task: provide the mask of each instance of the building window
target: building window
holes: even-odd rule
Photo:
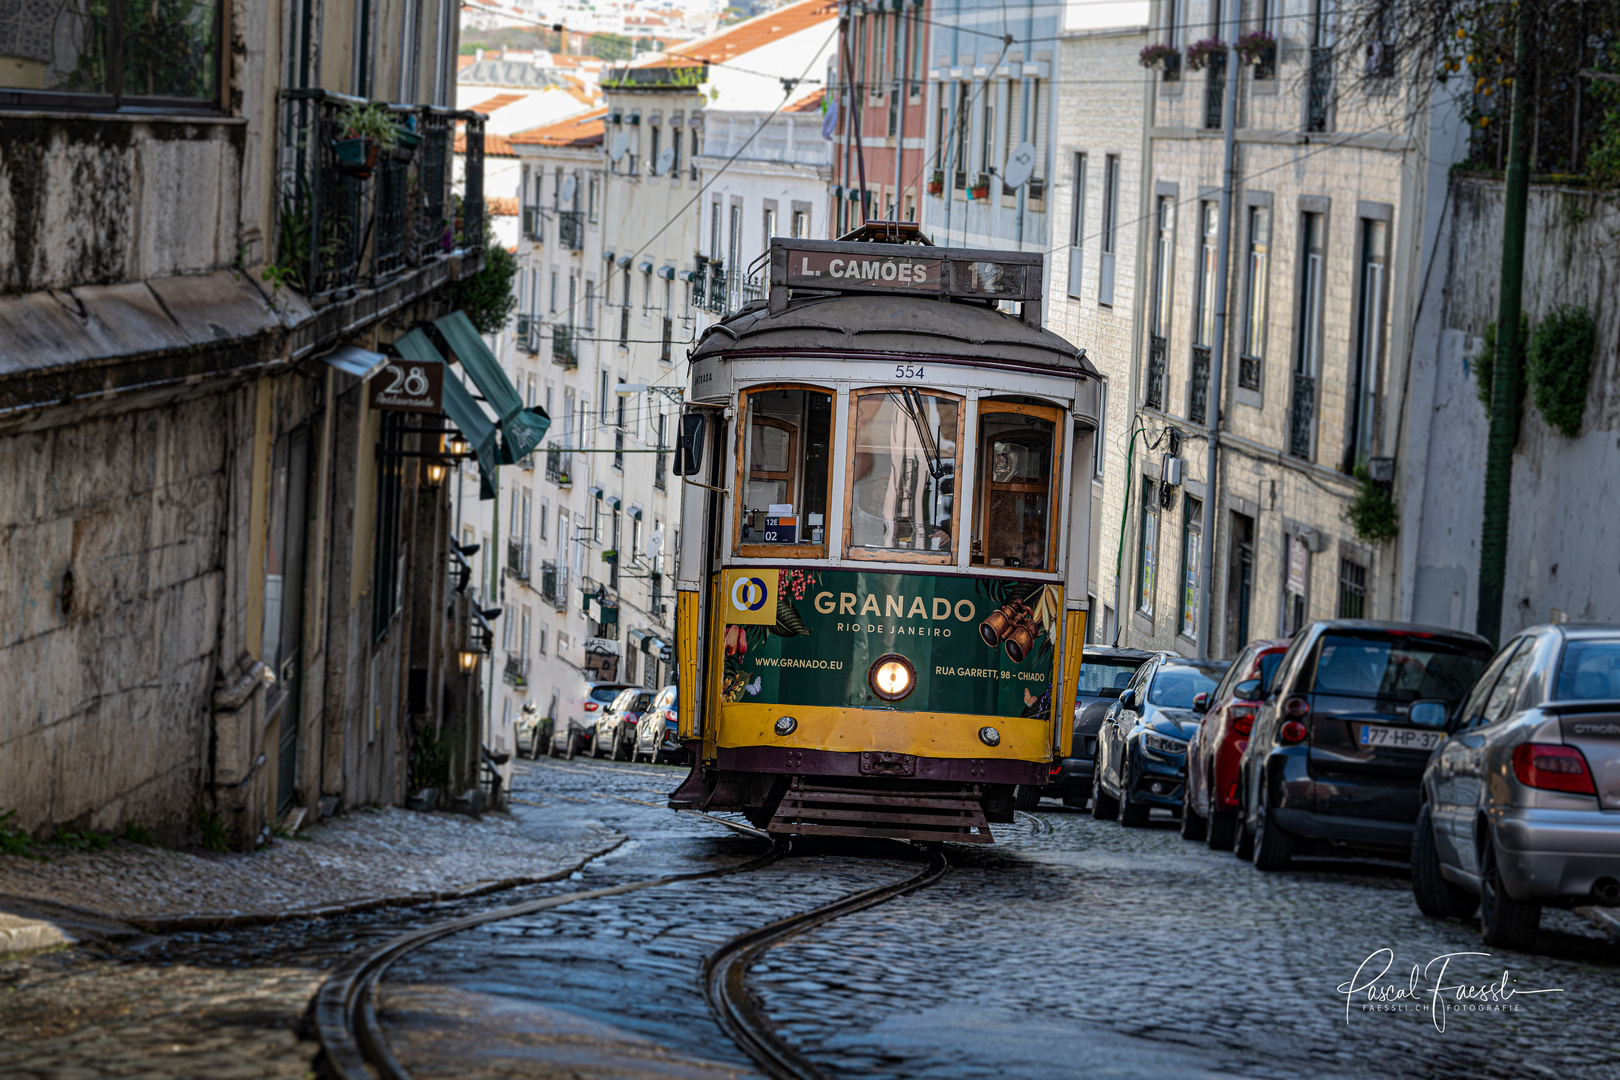
[[[955,111],[955,130],[952,140],[951,159],[954,170],[954,187],[959,190],[965,190],[967,185],[967,152],[966,141],[968,134],[968,107],[970,99],[969,86],[967,82],[958,82],[957,87],[957,99]]]
[[[1151,479],[1143,478],[1142,502],[1137,571],[1138,586],[1137,610],[1149,616],[1153,615],[1154,595],[1156,583],[1157,550],[1159,526],[1158,485]]]
[[[1099,282],[1098,301],[1101,305],[1112,306],[1114,302],[1115,271],[1120,178],[1120,158],[1116,155],[1106,155],[1105,162],[1101,232],[1101,256],[1099,268]]]
[[[612,403],[614,398],[611,392],[610,373],[603,369],[600,373],[600,422],[605,425],[612,422]]]
[[[217,106],[221,74],[220,13],[216,3],[140,5],[113,0],[100,4],[84,0],[68,0],[40,5],[9,5],[0,28],[0,51],[7,55],[0,69],[0,104],[61,104],[112,110],[127,105]]]
[[[805,211],[799,211],[795,210],[792,215],[792,238],[809,238],[809,213]]]
[[[1255,391],[1260,390],[1262,367],[1266,343],[1270,223],[1271,212],[1268,207],[1256,206],[1249,209],[1249,235],[1245,287],[1246,305],[1244,313],[1243,347],[1239,368],[1239,387]]]
[[[1209,347],[1213,344],[1215,316],[1217,305],[1217,284],[1216,265],[1219,215],[1217,202],[1206,201],[1201,204],[1201,237],[1198,273],[1197,310],[1195,314],[1193,341],[1195,345]]]
[[[1093,458],[1093,475],[1100,478],[1104,475],[1105,465],[1105,436],[1108,402],[1108,381],[1102,378],[1099,382],[1098,405],[1098,425],[1094,435]]]
[[[1289,451],[1292,456],[1311,458],[1321,343],[1322,289],[1324,254],[1324,225],[1322,213],[1303,214],[1301,233],[1302,251],[1297,320],[1298,333],[1290,410]]]
[[[559,276],[557,271],[553,269],[550,276],[549,305],[549,311],[554,314],[558,309],[558,280]]]
[[[656,424],[656,444],[658,451],[654,458],[655,471],[654,476],[654,487],[661,490],[666,488],[667,463],[665,453],[668,417],[661,412],[657,417]]]
[[[1359,277],[1358,327],[1356,359],[1350,420],[1351,446],[1345,465],[1346,471],[1365,460],[1372,453],[1377,415],[1384,319],[1387,222],[1364,218],[1361,222],[1361,261]]]
[[[1183,499],[1184,509],[1181,551],[1182,573],[1182,592],[1178,630],[1183,636],[1196,640],[1200,615],[1202,560],[1202,503],[1198,499],[1187,497]]]
[[[1347,557],[1341,557],[1340,561],[1337,618],[1361,619],[1366,617],[1366,585],[1367,567]]]
[[[1291,637],[1300,631],[1305,623],[1307,606],[1310,552],[1305,540],[1300,536],[1290,533],[1285,538],[1284,583],[1284,597],[1282,627],[1282,637]]]
[[[995,89],[994,83],[986,82],[981,92],[983,100],[982,104],[980,149],[976,172],[988,173],[995,165],[996,118]]]
[[[547,647],[548,627],[545,623],[541,623],[538,628],[537,653],[543,657],[547,652]]]
[[[595,314],[596,301],[595,282],[588,278],[585,283],[584,327],[588,334],[595,331]]]
[[[722,202],[717,199],[712,203],[710,256],[712,261],[720,262],[722,258]]]
[[[1069,265],[1067,295],[1079,299],[1082,280],[1083,258],[1084,222],[1083,216],[1086,170],[1086,154],[1076,152],[1072,157],[1072,181],[1071,220],[1069,234]]]
[[[594,223],[598,222],[599,191],[600,179],[593,175],[589,180],[587,190],[587,209],[589,222]]]
[[[1157,239],[1155,257],[1155,293],[1152,318],[1153,333],[1161,337],[1168,337],[1172,317],[1173,281],[1173,245],[1175,210],[1175,199],[1169,196],[1162,196],[1158,199],[1157,226]]]
[[[661,126],[653,125],[650,129],[649,173],[654,176],[658,175],[658,160],[660,155],[662,131]]]
[[[548,539],[548,519],[550,514],[549,499],[542,496],[539,516],[537,524],[537,535],[539,540],[544,541]]]
[[[742,250],[742,239],[743,227],[742,208],[740,204],[731,206],[728,254],[728,290],[729,296],[728,309],[733,309],[739,306],[741,275],[740,255]]]
[[[764,211],[762,223],[763,227],[762,250],[768,250],[770,239],[777,233],[777,212],[773,207]]]

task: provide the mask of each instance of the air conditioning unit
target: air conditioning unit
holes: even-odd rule
[[[1162,472],[1162,481],[1165,485],[1174,486],[1180,486],[1183,481],[1183,475],[1184,461],[1178,457],[1167,456],[1163,459]]]

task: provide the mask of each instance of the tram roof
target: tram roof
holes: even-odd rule
[[[1029,325],[1018,317],[982,303],[890,294],[798,294],[789,298],[785,310],[772,314],[767,301],[754,301],[705,331],[692,355],[693,360],[737,354],[830,353],[938,357],[997,366],[1046,369],[1084,378],[1100,375],[1081,349],[1049,330]]]

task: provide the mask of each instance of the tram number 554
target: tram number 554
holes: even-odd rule
[[[896,379],[920,379],[924,377],[924,367],[920,365],[915,366],[910,364],[897,364],[895,370],[895,375]]]

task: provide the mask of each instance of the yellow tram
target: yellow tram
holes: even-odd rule
[[[695,752],[692,773],[670,797],[671,807],[739,810],[771,832],[990,842],[989,822],[1011,822],[1016,785],[1045,783],[1052,763],[1067,754],[1087,616],[1093,442],[1098,424],[1099,380],[1084,351],[1041,327],[1041,254],[933,248],[911,226],[885,225],[885,242],[774,239],[768,252],[769,294],[707,330],[694,351],[676,470],[685,479],[676,576],[680,735]]]

